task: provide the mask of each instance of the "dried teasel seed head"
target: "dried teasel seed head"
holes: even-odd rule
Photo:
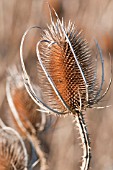
[[[10,69],[9,74],[7,81],[6,88],[7,98],[13,118],[15,118],[15,110],[18,115],[20,120],[22,123],[23,127],[31,133],[32,130],[31,125],[36,131],[40,129],[42,119],[42,115],[41,114],[37,109],[39,109],[39,108],[30,97],[25,88],[24,85],[21,74],[17,69],[16,67]],[[17,124],[18,120],[17,119],[13,119],[14,121],[15,126],[16,124],[16,130],[17,128],[18,132],[22,134],[20,127],[19,129]],[[40,93],[39,90],[38,93]]]
[[[98,91],[97,86],[96,88],[97,82],[95,78],[96,66],[95,59],[92,55],[91,51],[87,42],[83,37],[81,32],[77,31],[76,26],[69,21],[68,25],[64,24],[63,20],[62,19],[62,23],[58,18],[56,24],[52,21],[51,25],[45,30],[43,32],[41,41],[37,44],[37,53],[40,64],[42,67],[39,74],[42,78],[40,78],[40,85],[43,89],[43,93],[45,100],[48,105],[54,109],[60,110],[64,111],[66,107],[73,112],[81,110],[85,110],[87,106],[92,100]],[[56,89],[57,95],[55,92]],[[44,75],[43,70],[45,73]]]
[[[57,20],[55,23],[53,20],[51,12],[51,8],[50,7],[51,25],[45,30],[43,30],[41,40],[37,44],[36,49],[38,61],[38,71],[39,85],[42,90],[42,96],[43,102],[35,92],[31,84],[30,79],[27,73],[24,62],[23,57],[23,45],[25,37],[32,28],[40,28],[35,26],[29,28],[23,35],[20,47],[20,55],[22,67],[24,74],[24,78],[25,86],[29,94],[34,101],[47,112],[52,112],[60,114],[72,113],[76,119],[82,142],[83,151],[84,153],[83,158],[82,165],[80,169],[88,170],[89,168],[91,155],[90,148],[90,142],[87,130],[82,112],[87,108],[85,107],[90,107],[95,104],[103,98],[108,91],[111,83],[111,79],[108,87],[105,92],[101,95],[102,88],[104,80],[104,64],[102,56],[102,52],[97,42],[96,43],[97,48],[99,52],[102,69],[102,75],[100,87],[98,86],[97,75],[97,58],[94,58],[87,42],[82,35],[76,28],[74,24],[69,21],[68,25],[64,24],[63,19],[60,21],[58,16],[54,9],[53,10],[56,16]]]
[[[12,129],[8,127],[6,128],[0,129],[0,170],[27,170],[27,154],[26,149],[23,142],[22,141],[22,140],[18,133]]]
[[[25,87],[33,100],[41,107],[49,112],[53,112],[59,114],[74,113],[85,110],[86,108],[91,106],[97,103],[105,96],[109,89],[111,84],[111,78],[108,87],[105,92],[101,95],[104,78],[104,63],[101,49],[97,42],[95,41],[98,51],[100,58],[102,69],[101,83],[98,84],[97,75],[97,56],[94,58],[92,52],[87,42],[80,31],[77,30],[74,24],[69,21],[68,25],[64,24],[64,21],[59,19],[57,13],[53,10],[56,16],[57,20],[55,23],[52,18],[51,10],[50,8],[51,24],[47,29],[43,30],[41,40],[37,44],[36,50],[38,59],[38,67],[39,85],[43,91],[42,96],[43,102],[40,98],[35,92],[32,87],[28,74],[27,74],[23,58],[23,45],[25,37],[32,28],[36,28],[39,29],[39,27],[35,26],[29,28],[23,35],[20,47],[20,55],[22,67],[24,74]]]

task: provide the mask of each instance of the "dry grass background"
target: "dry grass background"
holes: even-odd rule
[[[20,66],[19,51],[19,47],[22,36],[24,32],[29,26],[36,25],[40,26],[45,29],[46,23],[50,23],[49,14],[47,5],[46,1],[40,0],[9,0],[0,0],[0,103],[1,109],[0,114],[2,118],[6,119],[7,114],[7,103],[5,97],[5,86],[7,71],[7,69],[15,64]],[[90,43],[93,49],[95,45],[94,42],[94,38],[96,38],[102,48],[105,62],[105,84],[104,88],[106,88],[109,82],[110,74],[110,65],[108,51],[113,55],[113,0],[70,0],[60,1],[62,0],[48,0],[50,4],[54,7],[58,14],[61,19],[63,16],[65,21],[72,20],[70,21],[75,22],[78,28],[82,28],[86,37]],[[79,145],[80,142],[78,138],[79,136],[74,123],[73,124],[71,115],[65,118],[60,117],[58,118],[52,119],[48,116],[45,130],[39,135],[42,140],[42,144],[47,152],[50,169],[57,170],[70,170],[79,169],[82,154],[82,150]],[[112,105],[111,107],[102,109],[88,109],[85,114],[85,118],[88,126],[88,130],[90,134],[92,151],[91,170],[113,170],[113,102],[113,84],[110,90],[107,95],[99,105],[100,106]],[[40,33],[34,30],[30,33],[25,42],[25,47],[24,52],[26,64],[30,74],[32,78],[36,78],[36,68],[35,47],[36,43],[39,39]],[[99,70],[97,74],[101,74],[101,70]],[[11,118],[7,118],[6,122]]]

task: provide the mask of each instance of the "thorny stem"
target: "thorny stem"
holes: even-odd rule
[[[89,136],[88,134],[86,125],[84,119],[82,112],[78,112],[76,116],[75,117],[75,121],[77,122],[76,124],[78,128],[80,136],[82,142],[83,154],[82,161],[81,170],[88,170],[90,165],[91,154],[90,149],[91,151],[90,144]]]

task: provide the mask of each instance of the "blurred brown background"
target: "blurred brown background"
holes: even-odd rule
[[[15,64],[20,65],[19,51],[19,47],[22,36],[25,31],[28,27],[33,25],[37,25],[43,28],[46,28],[46,24],[50,23],[47,1],[45,0],[0,0],[0,105],[1,107],[4,100],[5,94],[5,83],[6,81],[7,69]],[[61,19],[63,17],[67,23],[69,19],[76,24],[77,28],[81,28],[84,32],[85,37],[89,42],[92,48],[95,46],[94,41],[95,37],[97,39],[100,45],[103,50],[103,54],[105,63],[105,80],[104,91],[107,86],[109,82],[110,76],[110,72],[109,51],[113,56],[113,0],[70,0],[48,0],[49,3],[54,7],[58,14]],[[113,170],[113,103],[113,83],[111,88],[106,97],[97,106],[103,106],[112,105],[108,108],[100,109],[88,109],[85,118],[88,126],[88,130],[90,135],[91,141],[92,152],[91,169],[96,170]],[[82,154],[82,150],[79,145],[79,140],[77,139],[79,136],[75,126],[72,122],[72,118],[73,117],[69,116],[65,118],[58,118],[56,123],[54,126],[50,125],[49,129],[45,130],[44,135],[45,143],[47,143],[49,147],[48,159],[50,163],[50,169],[57,170],[70,170],[79,169]],[[29,71],[33,73],[32,76],[36,77],[34,68],[36,59],[35,56],[35,46],[40,36],[40,32],[35,30],[30,33],[25,42],[25,46],[24,53],[26,64]],[[0,114],[4,114],[1,110]],[[101,69],[99,73],[101,75]]]

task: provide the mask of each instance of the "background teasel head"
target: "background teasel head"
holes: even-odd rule
[[[27,152],[23,142],[21,138],[17,132],[11,128],[7,127],[3,127],[5,128],[0,129],[0,170],[15,170],[13,169],[20,170],[27,170],[27,166],[28,162],[27,157]]]
[[[41,169],[44,170],[46,169],[46,162],[45,153],[41,150],[40,145],[40,141],[38,138],[39,131],[40,131],[44,130],[46,121],[46,118],[45,113],[41,113],[41,112],[39,109],[39,108],[30,97],[25,88],[22,79],[20,72],[18,71],[16,67],[15,67],[10,70],[10,74],[7,80],[6,87],[6,92],[7,100],[9,105],[10,111],[11,114],[9,115],[13,118],[12,120],[12,124],[13,124],[15,129],[20,133],[20,135],[26,139],[27,139],[28,144],[30,141],[30,148],[28,145],[28,150],[30,155],[29,157],[30,159],[29,160],[32,167],[31,170],[37,164],[33,163],[33,160],[37,157],[35,154],[35,150],[39,158],[40,162],[40,166],[44,168]],[[40,95],[40,91],[37,85],[37,90],[39,95]]]
[[[30,132],[32,131],[31,128],[32,125],[33,127],[36,131],[41,130],[44,128],[45,121],[45,115],[38,111],[39,108],[30,97],[25,88],[24,85],[22,78],[21,73],[15,66],[10,69],[9,70],[9,74],[7,79],[6,88],[6,94],[8,103],[10,107],[10,111],[11,113],[10,115],[13,119],[13,121],[16,127],[15,128],[22,134],[22,131],[20,132],[20,127],[19,129],[17,123],[18,121],[15,116],[16,112],[18,115],[20,120],[25,128]],[[37,89],[39,95],[40,91],[37,87]],[[23,99],[24,97],[24,101]]]

